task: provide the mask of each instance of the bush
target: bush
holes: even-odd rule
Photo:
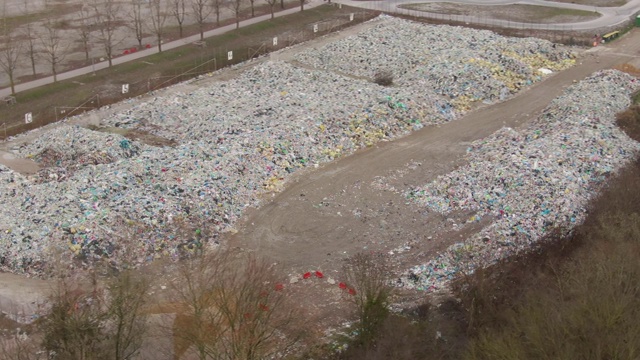
[[[617,124],[628,136],[637,141],[640,141],[640,105],[633,105],[628,109],[616,115]],[[637,93],[634,98],[638,96]]]
[[[393,73],[389,70],[384,70],[377,72],[374,76],[374,83],[375,83],[382,86],[389,86],[393,85],[394,78]]]
[[[140,350],[145,334],[147,317],[141,311],[146,301],[149,285],[148,279],[128,272],[123,272],[118,276],[108,280],[106,285],[99,285],[96,278],[91,279],[91,285],[87,286],[85,279],[76,279],[72,282],[68,279],[61,280],[57,288],[49,298],[50,308],[37,326],[43,337],[42,346],[48,353],[50,359],[80,360],[101,359],[128,360],[133,358]]]
[[[514,288],[522,293],[518,296],[513,296],[501,306],[483,307],[483,317],[494,322],[484,321],[484,327],[476,329],[476,336],[472,339],[465,358],[475,360],[504,358],[529,359],[637,359],[640,343],[640,264],[637,260],[640,255],[640,193],[638,189],[640,182],[640,170],[637,162],[617,177],[605,194],[593,202],[590,214],[584,224],[576,229],[573,241],[578,241],[579,246],[566,256],[546,256],[546,260],[538,261],[538,267],[518,264],[532,274]],[[483,298],[492,298],[488,294],[505,293],[497,286],[481,290],[484,294]],[[560,244],[570,239],[559,239]]]
[[[389,298],[391,294],[391,289],[387,283],[387,278],[388,274],[386,260],[383,256],[378,256],[368,253],[360,253],[348,259],[343,269],[347,282],[352,285],[355,291],[354,298],[358,318],[357,331],[358,329],[357,342],[363,346],[368,346],[372,344],[378,330],[384,322],[388,315]]]

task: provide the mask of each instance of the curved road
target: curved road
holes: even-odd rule
[[[417,16],[436,18],[446,20],[505,27],[552,30],[581,30],[598,29],[609,26],[615,26],[623,23],[640,11],[640,0],[632,0],[621,7],[598,7],[569,3],[564,3],[541,0],[525,0],[521,1],[503,0],[452,0],[451,3],[475,5],[495,5],[526,4],[591,11],[596,11],[602,15],[600,18],[567,24],[545,24],[523,23],[494,19],[481,18],[469,16],[437,14],[400,8],[399,6],[412,3],[442,2],[442,0],[388,0],[380,1],[332,0],[337,3],[360,8]],[[63,80],[90,73],[94,71],[107,68],[109,64],[105,61],[93,66],[89,66],[58,74],[58,79]],[[128,55],[114,58],[112,63],[115,65],[139,59],[157,53],[158,49],[154,47]],[[53,76],[15,85],[16,93],[48,84],[53,83]],[[163,44],[163,50],[176,48],[199,40],[199,34]],[[206,32],[205,37],[220,35],[236,28],[233,24]],[[240,22],[240,26],[246,26],[270,19],[268,14]],[[275,13],[276,17],[287,15],[298,11],[297,7]],[[318,0],[310,0],[306,8],[311,8],[324,4]],[[11,94],[9,88],[0,89],[0,98]]]
[[[437,19],[504,27],[523,29],[546,30],[590,30],[616,26],[624,23],[640,12],[640,0],[632,0],[620,7],[602,7],[542,0],[524,0],[520,1],[506,0],[402,0],[369,1],[349,0],[333,0],[338,3],[359,8],[389,12],[406,15],[418,16]],[[598,18],[580,22],[557,24],[545,24],[527,23],[462,15],[451,15],[404,9],[399,6],[410,4],[421,3],[440,3],[445,1],[450,3],[472,5],[487,5],[485,6],[524,4],[597,12],[602,15]]]
[[[402,0],[369,1],[349,0],[334,0],[335,2],[350,6],[414,16],[419,16],[454,21],[503,27],[546,30],[586,30],[617,26],[624,23],[640,11],[640,0],[632,0],[620,7],[598,7],[587,5],[540,0],[524,0],[520,1],[506,0]],[[472,16],[439,14],[422,11],[404,9],[399,6],[417,3],[440,3],[446,2],[458,4],[490,6],[520,4],[533,5],[597,12],[602,15],[598,18],[580,22],[557,24],[526,23]]]

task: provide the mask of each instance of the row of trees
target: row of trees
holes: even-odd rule
[[[158,273],[128,270],[107,278],[100,278],[94,274],[84,277],[69,274],[62,278],[48,300],[49,308],[28,329],[24,329],[12,336],[0,335],[0,358],[8,360],[60,359],[69,360],[123,360],[139,358],[183,358],[187,355],[201,359],[263,359],[286,354],[292,345],[299,343],[302,325],[293,305],[289,304],[285,290],[277,285],[278,276],[273,266],[256,258],[226,251],[220,251],[215,253],[201,254],[169,266],[171,273],[162,275]],[[163,276],[168,277],[165,290],[156,289],[159,293],[154,294],[152,282]]]
[[[48,65],[55,82],[61,65],[74,41],[80,43],[88,62],[93,45],[100,48],[111,67],[112,59],[125,37],[120,28],[128,28],[134,35],[138,43],[138,47],[142,47],[145,35],[151,33],[161,53],[162,44],[167,31],[167,20],[171,18],[176,25],[182,39],[186,24],[196,24],[202,41],[206,27],[211,21],[211,17],[215,14],[215,24],[219,27],[222,13],[227,8],[233,13],[238,29],[241,16],[246,7],[250,5],[251,17],[255,16],[256,0],[128,0],[124,2],[117,0],[86,0],[72,21],[73,25],[54,13],[47,14],[41,22],[28,21],[23,24],[16,24],[16,18],[8,17],[4,10],[0,25],[0,66],[8,78],[12,94],[15,94],[15,86],[17,70],[22,58],[28,59],[33,77],[37,75],[36,66],[41,59]],[[278,0],[264,0],[270,9],[272,19]],[[23,15],[27,15],[32,5],[29,0],[24,0]],[[68,36],[69,28],[76,34],[75,38]],[[54,8],[45,2],[45,11]],[[302,11],[305,0],[299,0]],[[280,0],[280,8],[284,8],[284,0]]]

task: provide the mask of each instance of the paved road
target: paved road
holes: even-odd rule
[[[632,0],[621,7],[598,7],[586,5],[540,0],[523,0],[519,1],[509,0],[447,0],[447,2],[458,4],[477,5],[499,5],[522,4],[581,10],[592,12],[597,12],[602,15],[598,18],[574,23],[546,24],[526,23],[469,16],[438,14],[400,8],[399,6],[414,3],[436,3],[443,2],[443,0],[386,0],[382,1],[334,0],[335,2],[350,6],[373,10],[377,10],[401,14],[434,18],[446,20],[473,23],[481,23],[487,25],[515,28],[550,30],[587,30],[619,25],[627,21],[633,16],[640,11],[640,0]]]
[[[104,61],[91,66],[81,68],[58,74],[58,80],[64,80],[91,73],[95,71],[108,68],[108,62]],[[156,46],[152,48],[143,50],[128,55],[120,56],[112,59],[113,65],[116,65],[140,59],[159,52]],[[53,76],[47,77],[28,82],[17,84],[14,91],[19,92],[35,88],[44,85],[53,83]],[[192,36],[165,43],[162,47],[163,51],[172,49],[192,43],[200,40],[200,33]],[[236,25],[232,24],[208,31],[203,34],[207,38],[223,34],[236,29]],[[267,14],[239,22],[241,28],[270,19],[271,14]],[[300,11],[298,6],[293,8],[288,9],[275,13],[275,17],[279,17],[291,14]],[[324,2],[320,0],[312,0],[307,4],[305,4],[305,9],[310,9],[322,5]],[[4,97],[11,94],[10,88],[5,88],[0,90],[0,97]]]

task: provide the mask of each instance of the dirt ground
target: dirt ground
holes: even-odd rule
[[[350,310],[349,299],[334,281],[341,279],[340,268],[347,257],[362,251],[382,252],[388,254],[393,267],[392,278],[414,265],[422,263],[461,238],[478,230],[478,225],[454,231],[452,224],[466,218],[464,213],[450,219],[435,215],[411,204],[394,190],[425,183],[463,164],[462,158],[469,143],[486,136],[504,126],[519,127],[536,117],[553,98],[561,94],[564,88],[598,70],[626,63],[637,66],[640,49],[640,31],[635,30],[609,45],[588,50],[571,69],[556,74],[505,102],[476,110],[460,119],[441,126],[425,128],[399,140],[382,143],[314,170],[298,174],[281,193],[266,195],[262,208],[249,210],[237,233],[223,240],[232,246],[264,256],[283,267],[290,274],[291,282],[285,286],[305,309],[315,330],[320,334],[329,329],[340,327]],[[45,292],[46,282],[2,273],[0,299],[16,304],[29,304]],[[395,301],[405,304],[425,300],[426,293],[403,291]],[[324,278],[299,279],[302,273],[319,270],[325,274]],[[346,36],[360,29],[351,28],[332,37]],[[313,41],[302,46],[318,46]],[[287,54],[278,54],[280,59],[287,58]]]

